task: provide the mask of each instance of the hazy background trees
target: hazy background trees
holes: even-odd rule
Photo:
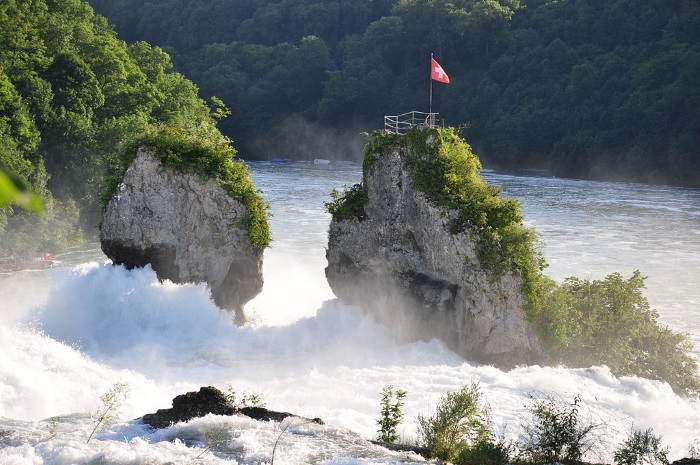
[[[434,108],[447,125],[470,124],[466,136],[488,166],[505,169],[544,169],[559,175],[691,184],[700,183],[700,78],[700,4],[690,0],[636,2],[632,0],[406,0],[386,1],[310,0],[305,2],[266,0],[218,0],[205,4],[191,0],[166,0],[155,3],[130,0],[90,0],[96,9],[110,18],[127,41],[143,39],[172,51],[176,68],[199,84],[204,95],[218,95],[233,109],[233,117],[221,129],[236,140],[245,158],[266,158],[275,150],[294,156],[308,156],[301,147],[257,143],[277,131],[287,118],[300,116],[317,128],[372,130],[382,126],[382,115],[428,109],[428,57],[432,51],[452,78],[450,86],[436,85]]]

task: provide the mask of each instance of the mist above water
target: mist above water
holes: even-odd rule
[[[337,428],[347,428],[366,438],[375,438],[381,388],[390,384],[408,391],[400,436],[415,440],[416,416],[430,414],[439,397],[476,379],[492,412],[496,432],[514,440],[520,437],[531,397],[551,396],[569,403],[578,394],[584,403],[583,416],[609,427],[599,440],[610,450],[634,428],[651,428],[672,448],[670,458],[686,456],[691,442],[700,439],[700,410],[697,403],[677,397],[666,384],[634,377],[614,378],[606,367],[572,370],[559,367],[522,367],[509,372],[467,363],[436,341],[396,343],[389,330],[361,311],[335,300],[325,280],[325,250],[329,217],[322,206],[332,188],[360,181],[361,168],[252,163],[253,178],[272,206],[271,225],[275,241],[265,255],[263,293],[245,307],[255,323],[239,329],[211,303],[204,286],[159,282],[150,268],[130,271],[108,265],[97,247],[59,257],[67,265],[50,271],[0,275],[0,429],[20,429],[31,439],[46,430],[42,419],[62,414],[60,444],[38,443],[30,439],[0,449],[0,457],[25,457],[24,463],[87,463],[99,455],[108,464],[192,460],[192,449],[171,440],[174,436],[204,440],[207,431],[221,427],[222,419],[208,418],[154,433],[129,420],[168,406],[173,396],[207,385],[261,393],[270,408],[325,419],[328,429],[298,435],[281,449],[280,463],[326,463],[345,454]],[[484,174],[489,181],[503,186],[505,194],[520,199],[528,222],[542,233],[550,266],[546,272],[557,279],[572,275],[595,280],[617,270],[628,276],[635,268],[648,275],[648,298],[664,323],[700,342],[700,276],[700,190]],[[247,427],[220,456],[206,455],[207,463],[223,463],[227,458],[244,464],[268,461],[271,444],[280,432],[277,426],[236,421],[239,428]],[[121,412],[122,421],[85,446],[89,423],[85,414],[99,406],[99,397],[119,380],[129,384],[130,395]],[[326,455],[321,454],[303,437],[323,440]],[[388,463],[386,459],[371,459],[347,459],[339,463]]]

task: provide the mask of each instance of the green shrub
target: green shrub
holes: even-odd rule
[[[511,447],[503,440],[495,441],[489,438],[478,441],[475,445],[466,448],[462,450],[455,462],[456,465],[505,465],[511,462]]]
[[[645,431],[633,430],[628,437],[614,453],[614,461],[616,465],[668,465],[669,461],[667,455],[670,449],[661,447],[661,437],[653,434],[651,428]]]
[[[394,390],[393,386],[390,385],[382,389],[382,393],[380,418],[377,422],[380,428],[378,440],[387,443],[395,443],[399,438],[396,429],[403,419],[403,413],[402,408],[404,404],[403,400],[408,393],[403,390]]]
[[[344,190],[341,192],[334,188],[330,193],[332,201],[323,203],[325,207],[335,220],[343,220],[353,218],[357,218],[360,222],[366,218],[366,214],[364,210],[364,206],[367,201],[367,191],[363,182],[349,187],[343,186]]]
[[[609,274],[604,280],[591,281],[570,277],[561,286],[551,281],[543,288],[542,308],[534,322],[544,344],[553,361],[572,367],[583,367],[605,363],[614,373],[624,375],[636,375],[652,379],[665,380],[678,394],[691,396],[700,394],[700,383],[697,364],[686,352],[692,348],[685,335],[674,332],[658,323],[658,313],[652,309],[643,293],[645,278],[636,270],[627,281],[618,273]]]
[[[472,447],[479,443],[490,439],[490,419],[486,410],[481,404],[481,393],[477,382],[473,382],[469,385],[464,385],[460,391],[447,393],[438,403],[435,414],[429,417],[418,416],[418,432],[419,440],[430,449],[432,457],[448,461],[454,462],[465,449]]]
[[[576,397],[571,405],[565,406],[558,405],[552,399],[535,401],[530,408],[533,417],[533,421],[525,425],[526,440],[522,446],[525,457],[531,462],[539,464],[561,463],[568,464],[579,464],[584,454],[592,448],[590,434],[597,426],[586,423],[582,423],[579,417],[580,398]]]

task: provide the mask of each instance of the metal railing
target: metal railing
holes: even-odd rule
[[[433,128],[437,127],[437,120],[438,113],[430,113],[415,111],[410,112],[395,116],[385,116],[384,119],[386,132],[397,134],[404,134],[411,128]]]

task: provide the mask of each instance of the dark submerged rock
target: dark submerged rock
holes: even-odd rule
[[[164,428],[176,423],[186,421],[209,414],[224,415],[233,415],[236,411],[220,390],[211,386],[201,388],[196,392],[189,392],[175,397],[172,402],[172,408],[166,409],[160,409],[155,413],[147,414],[142,417],[143,422],[155,428]]]
[[[159,409],[156,413],[146,414],[141,418],[144,423],[156,428],[164,428],[176,423],[188,421],[194,418],[206,416],[207,414],[224,415],[228,416],[238,414],[246,416],[259,421],[271,421],[280,422],[289,417],[296,417],[305,422],[323,425],[324,421],[319,418],[311,419],[300,417],[290,413],[273,411],[262,407],[243,407],[239,409],[232,405],[224,394],[217,388],[210,386],[200,388],[198,392],[193,391],[175,397],[172,402],[172,408],[166,409]]]

